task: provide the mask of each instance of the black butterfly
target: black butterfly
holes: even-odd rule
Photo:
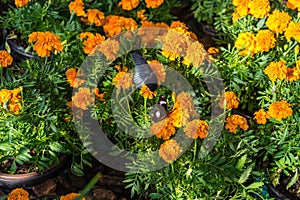
[[[164,95],[160,95],[158,102],[159,103],[155,105],[152,112],[153,112],[152,121],[155,122],[155,123],[160,121],[166,118],[168,114],[168,109],[167,102]]]
[[[156,75],[156,73],[152,70],[150,66],[144,58],[140,55],[135,53],[131,53],[135,66],[135,70],[133,78],[133,83],[137,86],[135,87],[140,88],[144,85],[145,85],[153,92],[156,90],[158,82]]]

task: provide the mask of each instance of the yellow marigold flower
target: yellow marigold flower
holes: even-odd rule
[[[156,91],[152,92],[146,85],[143,85],[140,90],[139,94],[143,96],[145,98],[150,99],[154,98],[152,97],[157,95],[157,92]]]
[[[291,39],[289,38],[293,38],[299,42],[300,42],[300,22],[290,22],[289,25],[286,30],[284,34],[288,41]]]
[[[71,15],[73,11],[77,16],[84,16],[85,18],[86,14],[84,10],[84,4],[82,0],[75,0],[71,2],[70,1],[69,8]]]
[[[0,105],[2,105],[9,100],[10,100],[11,96],[11,91],[6,89],[2,89],[1,91],[0,89]]]
[[[0,50],[0,67],[6,67],[12,64],[13,60],[13,57],[5,50]]]
[[[158,23],[154,24],[153,22],[144,20],[146,21],[141,21],[141,26],[139,30],[138,28],[138,35],[142,40],[145,43],[154,46],[157,42],[157,38],[167,32],[168,27],[169,28],[167,24],[163,23]],[[151,27],[158,27],[158,29],[154,28]]]
[[[103,26],[103,29],[107,37],[110,37],[118,34],[125,30],[135,30],[137,27],[137,23],[131,18],[127,18],[119,16],[113,15],[109,15],[111,16],[107,16],[105,22]]]
[[[283,80],[286,79],[287,73],[287,69],[286,62],[284,61],[280,61],[278,62],[272,62],[268,65],[264,71],[264,73],[266,73],[271,81],[273,82],[277,79]]]
[[[164,38],[162,42],[163,43],[162,50],[162,55],[169,59],[173,61],[177,58],[182,54],[186,52],[188,47],[187,48],[187,43],[188,39],[185,35],[179,34],[177,31],[173,30],[169,30]]]
[[[295,81],[299,80],[300,76],[300,72],[299,68],[295,67],[291,68],[288,67],[287,69],[286,80],[289,81]]]
[[[299,0],[288,0],[288,2],[286,4],[287,7],[291,9],[298,9],[299,12],[300,10],[300,4]]]
[[[228,91],[224,93],[221,98],[219,104],[219,105],[223,110],[225,103],[226,105],[226,109],[238,108],[238,107],[240,100],[236,95],[235,93],[231,91]]]
[[[125,10],[129,11],[134,9],[139,5],[140,1],[141,0],[121,0],[121,2],[117,5],[122,6],[122,9]]]
[[[273,33],[271,31],[267,30],[261,30],[257,33],[256,38],[256,52],[268,52],[270,49],[275,47],[276,40]]]
[[[101,26],[103,25],[105,21],[105,17],[103,12],[102,12],[97,9],[89,9],[88,8],[87,13],[88,22],[91,23],[95,24],[97,26]]]
[[[95,34],[95,35],[89,32],[83,32],[85,33],[81,33],[79,37],[82,38],[86,38],[88,39],[84,40],[83,45],[84,45],[83,49],[86,54],[93,53],[93,50],[105,40],[105,37],[98,33]]]
[[[70,193],[64,196],[62,196],[61,195],[60,200],[73,200],[81,194],[74,193]],[[81,197],[81,200],[85,200],[84,196],[82,199]]]
[[[249,13],[255,17],[258,18],[262,18],[267,16],[270,11],[271,7],[270,6],[270,2],[267,0],[250,0],[249,4],[248,5],[249,9]]]
[[[275,33],[280,33],[280,34],[284,32],[288,26],[291,20],[291,16],[289,16],[289,14],[283,11],[274,10],[272,14],[270,14],[266,22],[266,26],[272,31]]]
[[[25,190],[21,188],[17,188],[13,190],[12,190],[7,197],[7,200],[29,200],[29,193]]]
[[[35,42],[34,47],[33,45],[33,50],[35,50],[39,56],[44,57],[48,57],[50,56],[50,52],[55,50],[58,51],[62,51],[63,49],[63,47],[60,40],[59,41],[59,36],[47,31],[48,32],[35,32],[31,33],[28,37],[29,37],[28,42]]]
[[[199,68],[203,62],[205,58],[206,54],[206,52],[203,45],[197,41],[196,41],[189,45],[186,52],[186,56],[184,57],[183,64],[188,65],[188,66],[192,64],[194,67]]]
[[[115,60],[117,55],[118,55],[120,45],[118,41],[113,39],[108,38],[108,39],[104,41],[102,45],[97,47],[96,50],[102,52],[105,56],[108,61],[113,61]]]
[[[72,96],[72,101],[74,105],[78,108],[82,109],[83,110],[87,110],[89,105],[93,104],[94,100],[92,97],[91,93],[89,88],[85,88],[81,87],[83,88],[79,88],[78,93],[77,91],[73,97]]]
[[[164,1],[165,0],[145,0],[146,6],[148,8],[156,8],[160,6]]]
[[[68,68],[66,72],[65,75],[66,73],[67,82],[69,82],[71,88],[72,87],[76,88],[79,87],[82,83],[86,82],[83,80],[75,77],[78,75],[82,75],[79,73],[77,73],[75,68],[69,68],[69,70]]]
[[[264,111],[264,109],[261,109],[253,114],[256,116],[254,118],[257,122],[259,124],[266,124],[268,118],[270,118],[270,117],[267,112]]]
[[[150,133],[155,135],[158,138],[160,138],[164,140],[168,140],[171,136],[175,134],[176,130],[174,126],[168,117],[158,122],[152,124],[150,128]]]
[[[235,7],[236,5],[235,10],[233,14],[233,21],[235,21],[240,18],[249,14],[249,11],[248,4],[250,0],[233,0],[233,4]]]
[[[16,7],[21,7],[26,6],[29,2],[29,0],[15,0],[15,3]]]
[[[214,47],[211,47],[207,50],[208,54],[213,55],[215,55],[219,53],[219,49],[218,49]]]
[[[275,120],[280,120],[287,117],[292,116],[293,112],[291,108],[292,105],[283,100],[279,101],[277,101],[271,104],[268,109],[268,115],[272,118],[277,119]]]
[[[19,111],[22,109],[21,104],[22,98],[20,94],[21,90],[21,88],[15,88],[17,89],[10,90],[4,89],[0,90],[0,106],[2,106],[5,104],[7,105],[6,109],[9,109],[9,111],[15,114],[19,114]]]
[[[208,125],[205,121],[199,120],[192,120],[192,121],[187,123],[186,127],[184,129],[185,134],[186,132],[187,137],[197,139],[199,137],[203,139],[204,138],[208,135],[208,130],[209,126]]]
[[[116,65],[113,67],[119,71],[117,72],[127,72],[128,70],[128,68],[126,66],[122,65]]]
[[[180,145],[176,140],[172,139],[169,140],[164,142],[160,147],[159,152],[159,156],[167,162],[170,163],[176,160],[182,152],[183,151],[181,146]]]
[[[256,39],[254,35],[251,33],[249,32],[239,33],[237,40],[235,42],[235,47],[240,50],[239,55],[244,56],[248,55],[249,54],[253,55],[255,53],[256,43]]]
[[[188,29],[188,28],[185,23],[184,23],[180,21],[173,21],[170,26],[171,29],[182,28],[182,29],[187,31]]]
[[[133,76],[133,74],[131,73],[123,72],[119,72],[113,79],[113,85],[114,85],[119,89],[121,88],[126,89],[132,86],[133,86],[132,80]]]
[[[144,15],[146,11],[145,9],[144,9],[140,9],[142,10],[137,11],[137,17],[142,21],[144,21],[148,18]]]
[[[173,108],[169,115],[169,119],[171,124],[176,127],[179,128],[187,124],[188,120],[190,116],[189,112],[181,107],[177,106],[179,105],[177,103]]]
[[[243,117],[239,115],[232,115],[228,117],[227,117],[225,121],[226,125],[225,126],[226,129],[235,134],[236,134],[237,128],[238,126],[245,131],[250,127],[248,126],[246,118]]]
[[[148,62],[151,68],[155,73],[157,78],[158,84],[159,86],[163,81],[164,83],[164,81],[166,77],[166,72],[163,66],[160,62],[156,60],[153,60]]]

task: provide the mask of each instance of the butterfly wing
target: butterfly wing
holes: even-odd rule
[[[158,81],[155,73],[145,59],[140,55],[135,53],[131,53],[135,66],[135,70],[133,78],[133,82],[136,86],[137,88],[141,88],[144,84],[153,92],[156,90]]]
[[[153,112],[152,121],[155,122],[155,123],[160,121],[166,118],[168,114],[167,102],[166,101],[165,97],[162,95],[160,95],[159,99],[158,104],[155,105],[152,112]]]

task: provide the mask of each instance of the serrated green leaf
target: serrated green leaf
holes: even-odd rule
[[[60,153],[64,151],[62,145],[57,142],[54,142],[49,145],[51,146],[49,146],[52,151],[59,152]]]
[[[247,154],[246,154],[240,158],[237,163],[236,168],[240,170],[244,167],[247,157]]]
[[[239,177],[238,183],[242,184],[247,181],[248,178],[252,170],[252,167],[250,167],[245,170],[244,171],[240,178]]]
[[[296,183],[299,177],[298,176],[298,170],[296,169],[294,176],[293,176],[288,184],[287,183],[286,190],[287,190],[293,185]]]

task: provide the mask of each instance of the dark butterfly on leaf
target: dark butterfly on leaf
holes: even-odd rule
[[[135,53],[131,53],[135,66],[135,70],[133,78],[133,82],[137,88],[141,88],[144,84],[145,85],[153,92],[156,90],[158,82],[156,75],[156,73],[152,70],[150,66],[144,58],[140,55]]]
[[[155,123],[160,121],[166,118],[168,114],[168,109],[167,102],[164,95],[160,95],[158,102],[154,107],[152,113],[153,111],[152,121],[155,122]]]

